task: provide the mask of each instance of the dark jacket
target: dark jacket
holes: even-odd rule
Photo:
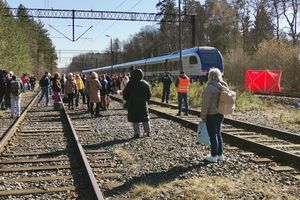
[[[6,83],[6,77],[5,79],[6,74],[1,70],[0,71],[0,91],[1,93],[5,93]]]
[[[170,88],[171,83],[172,85],[173,80],[171,76],[169,75],[165,75],[162,77],[163,87],[168,88]]]
[[[126,86],[123,92],[123,96],[126,101],[127,101],[128,109],[128,121],[131,122],[144,122],[149,121],[149,114],[147,101],[151,98],[151,93],[150,88],[147,82],[143,80],[130,80]]]
[[[43,76],[40,80],[39,83],[40,87],[49,87],[50,83],[50,80],[48,76],[44,75]]]
[[[109,84],[108,80],[104,79],[103,78],[100,82],[101,86],[100,95],[103,96],[109,94]]]

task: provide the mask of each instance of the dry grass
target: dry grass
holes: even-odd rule
[[[278,119],[280,122],[284,123],[293,124],[291,125],[300,124],[300,114],[299,110],[296,110],[296,109],[288,113],[284,112],[279,114]]]
[[[133,193],[133,198],[154,199],[159,198],[163,195],[169,194],[168,196],[172,199],[187,199],[192,200],[205,199],[209,200],[220,199],[238,199],[241,197],[245,197],[261,199],[282,199],[293,200],[298,199],[290,194],[291,191],[295,190],[295,188],[285,187],[281,185],[277,185],[271,180],[263,178],[260,174],[250,170],[248,170],[235,180],[216,176],[209,176],[200,178],[194,177],[189,179],[181,180],[177,179],[171,182],[162,184],[157,187],[153,187],[144,183],[134,186]],[[244,194],[251,195],[249,196],[244,196]]]
[[[286,187],[285,189],[281,186],[276,185],[272,180],[266,180],[262,178],[260,174],[251,170],[248,170],[242,174],[240,178],[236,183],[244,187],[251,189],[256,196],[261,198],[258,199],[281,199],[296,200],[297,198],[289,194]],[[288,188],[291,189],[292,191],[292,188]]]
[[[132,156],[123,148],[120,146],[118,146],[114,151],[115,155],[116,153],[124,163],[131,164],[134,160]]]
[[[150,197],[154,195],[155,191],[156,190],[152,187],[147,185],[148,184],[143,183],[141,184],[140,184],[134,187],[133,196],[134,197]]]
[[[233,195],[237,192],[234,187],[234,182],[230,181],[229,179],[213,176],[212,177],[198,178],[193,178],[186,181],[186,184],[190,187],[186,187],[181,190],[179,190],[176,192],[178,196],[183,196],[188,198],[189,199],[218,199],[218,197],[223,196]]]
[[[236,193],[233,182],[227,179],[218,177],[200,178],[195,177],[187,180],[179,180],[177,179],[169,183],[163,184],[155,188],[143,183],[134,187],[133,197],[146,198],[153,198],[160,194],[164,194],[169,192],[174,194],[174,196],[179,197],[183,197],[186,199],[217,199],[222,194],[227,194],[227,195]]]
[[[286,106],[274,103],[273,101],[267,101],[266,104],[267,104],[267,108],[266,113],[269,113],[270,117],[269,116],[270,121],[271,119],[276,121],[281,124],[284,124],[286,127],[291,128],[295,128],[296,126],[300,126],[300,113],[298,109],[290,106]]]

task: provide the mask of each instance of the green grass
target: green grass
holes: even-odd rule
[[[263,110],[268,106],[264,104],[262,100],[261,100],[250,92],[241,91],[237,91],[236,110],[241,112],[253,110]],[[194,108],[198,108],[201,107],[202,101],[202,93],[205,87],[205,84],[201,84],[198,82],[194,82],[190,84],[190,89],[188,97],[189,99],[189,105]],[[157,84],[152,84],[152,89],[153,97],[155,97],[161,99],[162,95],[163,85],[162,83],[155,83]],[[176,102],[177,100],[177,93],[174,85],[173,83],[171,88],[170,95],[170,100]],[[230,88],[232,88],[231,85]]]
[[[300,125],[300,114],[299,110],[295,109],[290,112],[282,112],[281,108],[277,106],[275,102],[271,100],[265,101],[256,96],[252,93],[247,91],[239,90],[235,90],[237,94],[236,105],[235,112],[239,112],[258,111],[268,112],[268,110],[278,110],[277,115],[277,119],[279,123],[286,124],[288,126],[292,126],[296,124]],[[202,103],[202,93],[205,87],[205,83],[204,86],[197,82],[193,82],[190,86],[190,89],[188,97],[189,99],[189,104],[191,107],[199,109]],[[161,99],[163,86],[162,83],[157,82],[154,84],[152,84],[153,97]],[[176,89],[173,83],[171,87],[170,97],[170,101],[177,102],[177,94]],[[235,88],[234,86],[230,85],[229,88]]]
[[[204,86],[197,82],[193,82],[195,83],[191,83],[190,87],[189,96],[189,105],[196,108],[201,106],[201,101],[202,103],[201,97]],[[161,83],[155,83],[157,84],[153,84],[151,90],[152,88],[152,95],[153,97],[161,99],[162,95],[163,88],[163,84]],[[172,84],[171,87],[170,91],[170,95],[169,100],[172,101],[177,101],[177,95],[176,88],[174,84]]]
[[[238,90],[237,92],[236,107],[236,111],[242,112],[249,111],[253,111],[266,110],[266,107],[269,106],[251,92],[243,91]]]

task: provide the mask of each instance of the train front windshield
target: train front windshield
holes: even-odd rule
[[[221,70],[223,70],[223,65],[221,56],[217,50],[201,50],[200,53],[201,63],[203,71],[209,71],[210,68],[215,67]]]

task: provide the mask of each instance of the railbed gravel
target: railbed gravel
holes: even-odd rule
[[[109,111],[101,111],[103,117],[95,118],[91,118],[89,113],[85,112],[81,105],[78,109],[68,111],[70,115],[74,118],[73,123],[82,125],[84,124],[90,126],[91,132],[84,132],[84,139],[78,130],[78,134],[85,150],[105,149],[116,154],[115,163],[115,168],[111,171],[123,173],[121,179],[125,184],[116,188],[102,190],[106,199],[123,198],[164,199],[288,199],[296,199],[300,197],[299,181],[292,176],[299,175],[299,171],[295,170],[290,172],[276,172],[272,171],[267,167],[279,165],[276,163],[271,163],[259,164],[249,161],[250,156],[243,156],[239,154],[239,150],[227,150],[229,145],[225,143],[225,151],[226,161],[215,164],[210,164],[203,161],[204,156],[209,153],[209,148],[195,143],[195,132],[185,128],[176,123],[151,114],[151,136],[147,137],[142,134],[140,139],[132,139],[133,133],[131,124],[127,122],[126,110],[122,110],[120,103],[112,102]],[[105,169],[99,171],[106,172]]]
[[[296,108],[292,103],[299,102],[300,104],[300,98],[284,97],[269,96],[261,95],[256,95],[265,102],[267,102],[270,106],[266,110],[260,111],[254,111],[236,112],[232,115],[229,116],[229,118],[235,119],[243,121],[276,129],[278,129],[296,134],[300,134],[300,121],[293,123],[284,123],[280,122],[279,118],[284,118],[287,114],[294,113],[300,113],[300,108]]]
[[[267,104],[270,105],[264,110],[258,110],[254,111],[252,110],[248,110],[241,112],[236,111],[231,115],[226,115],[227,118],[243,121],[254,124],[289,132],[300,135],[300,121],[298,120],[296,123],[280,122],[279,118],[283,118],[283,121],[286,121],[288,116],[292,118],[295,113],[300,113],[300,108],[296,108],[292,103],[299,102],[300,104],[300,98],[284,97],[269,96],[261,95],[256,95],[261,99]],[[202,109],[197,107],[193,109],[200,110]],[[157,101],[161,100],[157,98],[153,99]],[[177,102],[173,102],[171,103],[177,105]],[[299,119],[299,115],[298,118]]]
[[[15,118],[11,118],[11,114],[10,109],[5,110],[1,110],[0,108],[0,138],[1,138],[3,134],[10,126],[13,122],[14,122]],[[25,109],[32,99],[36,93],[36,91],[30,91],[23,94],[22,92],[21,99],[21,112]]]

